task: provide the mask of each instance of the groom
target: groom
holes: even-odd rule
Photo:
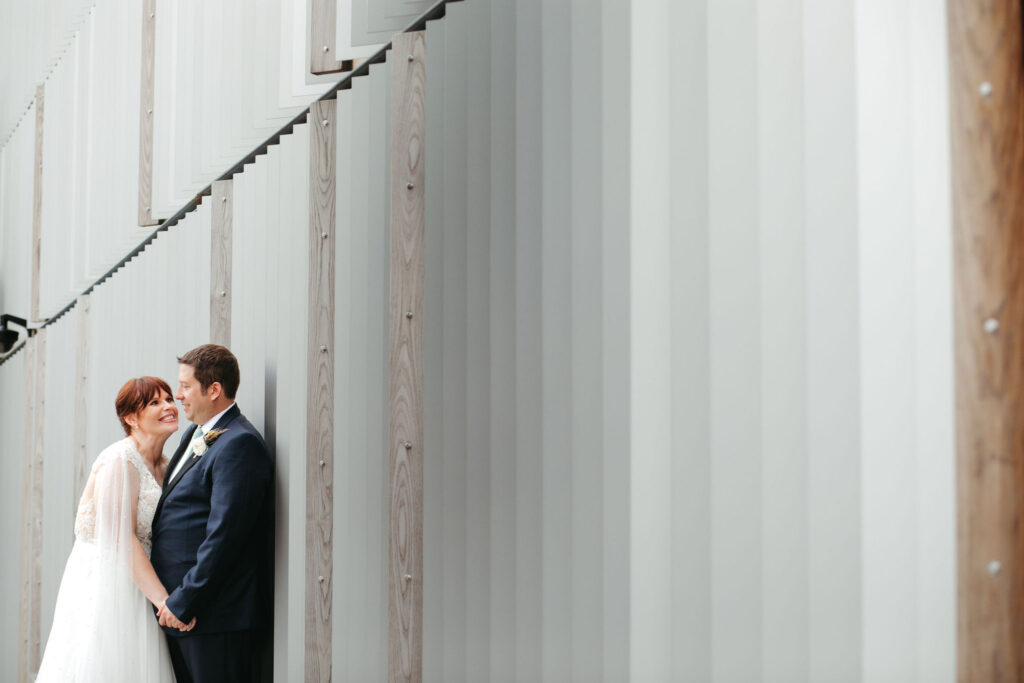
[[[175,396],[188,419],[199,427],[187,429],[166,470],[162,494],[153,518],[152,566],[170,594],[156,614],[166,634],[177,683],[250,682],[256,630],[265,625],[270,601],[269,550],[267,546],[272,520],[270,506],[273,469],[265,443],[257,430],[240,412],[233,400],[239,383],[239,368],[235,356],[225,347],[209,344],[197,347],[179,358],[179,386]],[[195,617],[197,621],[192,631],[178,630]]]

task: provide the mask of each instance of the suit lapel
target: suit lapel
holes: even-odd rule
[[[192,436],[199,425],[193,425],[186,433],[168,464],[165,474],[162,489],[162,493],[155,510],[152,524],[155,526],[157,520],[161,512],[164,501],[169,491],[170,475],[190,445]]]
[[[168,464],[167,468],[165,472],[165,476],[162,487],[165,493],[169,490],[170,477],[169,476],[174,470],[180,460],[189,448],[193,435],[198,427],[197,425],[193,425],[187,432],[175,452]]]
[[[168,495],[189,470],[197,464],[200,458],[189,455],[189,459],[182,467],[180,471],[174,479],[166,483],[164,491],[162,495],[162,499]],[[211,429],[225,429],[241,413],[236,403],[215,423]],[[174,466],[183,457],[191,452],[188,447],[191,442],[192,436],[195,432],[196,427],[190,433],[184,449],[180,449],[175,455]],[[210,446],[210,448],[204,456],[207,456],[212,449],[216,447],[217,441],[215,440]],[[169,472],[173,472],[172,466],[169,462],[168,469]]]

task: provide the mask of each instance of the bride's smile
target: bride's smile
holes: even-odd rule
[[[151,398],[137,414],[134,426],[138,431],[144,434],[156,434],[168,435],[178,430],[178,409],[172,396],[161,390],[160,395]]]

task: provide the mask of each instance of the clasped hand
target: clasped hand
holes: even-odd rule
[[[166,600],[159,604],[157,615],[160,626],[165,626],[178,629],[183,632],[191,631],[197,622],[195,616],[187,625],[175,616],[166,605]]]

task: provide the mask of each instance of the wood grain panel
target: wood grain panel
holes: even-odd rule
[[[44,85],[39,85],[36,90],[35,101],[35,139],[33,195],[33,210],[31,248],[31,275],[30,308],[29,316],[31,321],[39,321],[41,238],[41,231],[43,160],[44,110],[44,99],[45,89]]]
[[[309,241],[309,270],[307,410],[306,532],[305,681],[331,681],[332,591],[333,480],[334,348],[334,313],[335,263],[334,238],[336,191],[336,100],[315,102],[310,108]]]
[[[950,0],[947,8],[949,34],[954,253],[954,321],[957,457],[958,562],[958,679],[962,682],[993,683],[1024,680],[1024,538],[1024,421],[1020,412],[1024,399],[1024,289],[1024,148],[1024,74],[1022,70],[1021,4],[1016,0]]]
[[[19,626],[18,635],[19,643],[18,682],[25,683],[31,680],[29,673],[30,668],[29,643],[31,639],[31,623],[30,619],[32,599],[31,564],[33,536],[31,519],[32,503],[30,492],[32,488],[32,477],[34,424],[33,415],[35,379],[34,367],[36,354],[35,339],[28,339],[25,348],[25,429],[22,458],[22,529],[20,550],[21,568],[20,575]]]
[[[155,24],[156,0],[142,0],[141,63],[139,145],[138,200],[138,225],[143,226],[150,226],[160,223],[152,217],[153,160],[153,126],[155,91]]]
[[[232,272],[233,180],[223,180],[212,183],[211,210],[210,337],[212,343],[230,346],[231,330]]]
[[[392,93],[390,321],[390,454],[389,613],[389,682],[417,682],[422,680],[423,453],[423,364],[424,228],[425,36],[423,31],[395,35],[392,45]]]
[[[41,655],[40,611],[41,607],[42,494],[43,418],[43,394],[45,365],[45,329],[41,331],[26,344],[26,375],[25,435],[23,459],[21,566],[21,591],[19,609],[19,681],[32,681],[38,671]]]
[[[84,489],[88,474],[88,465],[89,461],[87,447],[89,359],[89,329],[90,295],[78,296],[76,307],[78,312],[76,330],[75,392],[73,401],[74,409],[74,432],[72,521],[68,528],[73,533],[74,523],[78,501]]]
[[[339,59],[335,53],[336,39],[336,30],[337,4],[336,0],[311,0],[310,17],[311,34],[310,39],[310,72],[317,75],[329,73],[352,71],[363,60]]]
[[[28,645],[30,671],[33,677],[38,671],[41,660],[41,605],[43,509],[43,479],[45,392],[45,346],[47,330],[42,328],[36,335],[36,354],[34,366],[34,398],[32,418],[34,435],[32,453],[31,521],[32,545],[31,580],[32,584],[29,641]]]

